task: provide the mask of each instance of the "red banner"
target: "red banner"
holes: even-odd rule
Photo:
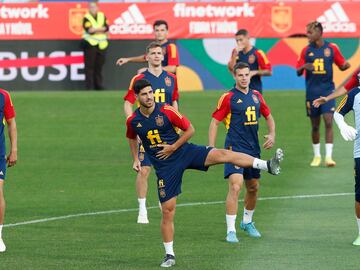
[[[305,33],[305,26],[309,21],[318,20],[323,24],[326,37],[359,37],[360,17],[357,13],[360,9],[360,2],[353,2],[324,2],[258,3],[247,2],[229,3],[135,3],[99,3],[100,8],[107,16],[110,28],[109,33],[110,39],[153,39],[152,24],[156,19],[164,19],[169,23],[170,39],[187,38],[202,38],[231,37],[239,28],[247,28],[253,37],[286,37]],[[28,4],[0,4],[0,39],[10,39],[27,40],[31,39],[48,40],[57,40],[80,39],[82,32],[82,19],[87,10],[87,3],[30,3]]]

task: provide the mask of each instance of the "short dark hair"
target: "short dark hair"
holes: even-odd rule
[[[314,29],[318,29],[322,35],[323,31],[323,27],[321,23],[317,21],[313,21],[307,24],[307,28],[312,30]]]
[[[153,24],[153,28],[155,28],[155,26],[165,25],[167,30],[168,30],[168,23],[164,20],[156,20]]]
[[[236,70],[238,69],[242,69],[246,68],[250,69],[250,67],[248,63],[243,62],[239,62],[235,64],[233,69],[233,73],[236,74]]]
[[[156,48],[159,47],[161,48],[161,44],[158,42],[154,41],[150,43],[146,48],[146,53],[149,53],[150,49]]]
[[[145,88],[146,87],[151,86],[151,84],[148,80],[144,79],[140,79],[135,82],[133,87],[135,94],[139,94],[141,90]]]
[[[241,29],[237,31],[235,35],[236,36],[240,35],[247,36],[249,34],[247,30],[245,29]]]

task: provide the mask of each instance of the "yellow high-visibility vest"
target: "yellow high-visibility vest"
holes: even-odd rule
[[[85,31],[84,32],[83,37],[90,45],[95,46],[99,46],[99,49],[103,50],[107,48],[108,47],[108,43],[107,36],[105,33],[100,33],[90,34]],[[97,20],[89,13],[87,13],[84,17],[88,19],[92,26],[92,27],[97,28],[105,26],[105,16],[103,12],[98,12],[97,15]]]

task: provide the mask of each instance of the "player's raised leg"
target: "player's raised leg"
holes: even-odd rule
[[[238,206],[239,194],[240,193],[243,182],[243,175],[241,174],[232,174],[229,176],[228,183],[228,192],[226,200],[226,216],[227,232],[226,241],[230,243],[235,243],[239,242],[239,241],[236,235],[236,219],[238,210]]]
[[[332,158],[333,144],[333,127],[332,129],[333,123],[333,114],[332,112],[330,113],[324,113],[323,116],[324,121],[325,125],[325,137],[326,145],[325,143],[326,150],[325,161],[325,165],[328,167],[333,167],[337,164],[336,163]]]
[[[0,252],[5,252],[6,248],[6,247],[2,239],[2,232],[4,220],[5,212],[5,201],[3,191],[4,180],[0,180]]]
[[[144,224],[145,224],[149,223],[146,206],[146,197],[148,189],[148,179],[151,171],[151,167],[149,166],[142,166],[140,171],[137,173],[136,180],[136,190],[138,198],[139,210],[138,216],[137,223]]]
[[[311,132],[312,141],[314,156],[310,166],[315,167],[316,167],[320,166],[321,162],[320,145],[320,124],[321,120],[320,116],[310,116],[311,126],[312,127]]]
[[[280,163],[283,159],[284,155],[282,149],[278,148],[275,152],[274,156],[269,160],[265,161],[251,156],[243,153],[235,152],[229,150],[223,149],[217,149],[213,148],[209,153],[205,161],[205,166],[210,166],[218,164],[229,163],[233,164],[239,167],[246,168],[254,168],[267,171],[271,174],[276,175],[280,173]]]
[[[258,178],[254,178],[249,180],[245,180],[246,191],[245,195],[244,204],[244,210],[242,222],[240,224],[240,228],[245,231],[249,234],[249,236],[257,238],[261,237],[261,236],[260,232],[256,229],[255,224],[253,221],[253,216],[255,209],[258,195],[259,185],[259,180]]]
[[[165,257],[163,261],[160,266],[163,267],[170,267],[174,265],[175,265],[175,256],[173,248],[174,230],[174,220],[176,205],[176,197],[174,197],[162,203],[162,211],[161,230],[165,252]]]

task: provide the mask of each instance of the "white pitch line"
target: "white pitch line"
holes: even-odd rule
[[[14,227],[23,225],[27,225],[39,223],[45,223],[45,222],[61,220],[80,217],[87,216],[101,215],[117,213],[130,212],[134,212],[138,211],[138,208],[130,208],[126,209],[118,209],[103,211],[93,212],[74,214],[48,218],[32,220],[21,222],[10,224],[5,224],[4,227]],[[334,193],[330,194],[324,194],[302,195],[283,196],[273,197],[264,197],[258,198],[259,201],[272,200],[276,200],[299,199],[317,198],[328,197],[333,197],[354,195],[354,193]],[[195,206],[223,204],[226,201],[214,201],[210,202],[203,202],[185,203],[177,204],[176,208],[177,207]],[[146,209],[158,209],[160,206],[151,206]]]

